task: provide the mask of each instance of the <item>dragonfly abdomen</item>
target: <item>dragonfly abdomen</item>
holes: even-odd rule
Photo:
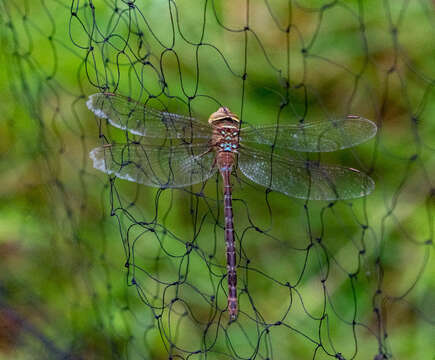
[[[228,309],[231,321],[237,317],[238,310],[237,297],[237,285],[236,262],[234,231],[232,205],[232,190],[230,180],[231,166],[221,169],[224,187],[224,206],[225,228],[226,253],[227,261],[228,294]]]

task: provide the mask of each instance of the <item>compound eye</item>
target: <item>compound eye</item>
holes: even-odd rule
[[[237,132],[233,132],[233,136],[237,136],[239,134]]]
[[[221,142],[220,147],[223,148],[224,146],[223,142],[222,144]]]
[[[221,132],[222,135],[225,135],[225,131],[223,129]]]

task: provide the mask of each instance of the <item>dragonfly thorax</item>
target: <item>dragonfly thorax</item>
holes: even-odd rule
[[[237,152],[239,145],[239,123],[234,121],[231,119],[226,119],[224,120],[216,121],[212,124],[213,130],[213,144],[218,152]]]

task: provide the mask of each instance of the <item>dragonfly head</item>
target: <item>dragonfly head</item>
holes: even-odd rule
[[[232,120],[238,123],[240,121],[237,115],[233,113],[226,107],[220,107],[217,111],[211,114],[208,121],[211,124],[217,121],[222,120],[229,119],[227,120]]]

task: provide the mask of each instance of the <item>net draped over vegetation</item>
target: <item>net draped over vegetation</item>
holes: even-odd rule
[[[375,1],[265,0],[225,1],[1,0],[0,5],[1,52],[0,193],[0,358],[30,358],[119,359],[433,359],[435,282],[434,267],[435,71],[433,64],[435,28],[434,2],[427,0]],[[377,187],[366,198],[329,202],[294,199],[261,187],[242,177],[233,177],[233,199],[238,281],[239,315],[235,322],[228,322],[222,179],[216,174],[206,182],[178,189],[148,187],[103,174],[92,167],[89,151],[99,145],[137,141],[137,137],[92,114],[86,106],[89,94],[115,92],[162,110],[193,117],[206,124],[208,116],[220,106],[228,106],[245,126],[281,125],[332,119],[352,114],[375,121],[379,131],[373,140],[348,150],[312,156],[314,160],[360,169],[373,178]],[[274,152],[273,144],[264,146],[265,151]]]

